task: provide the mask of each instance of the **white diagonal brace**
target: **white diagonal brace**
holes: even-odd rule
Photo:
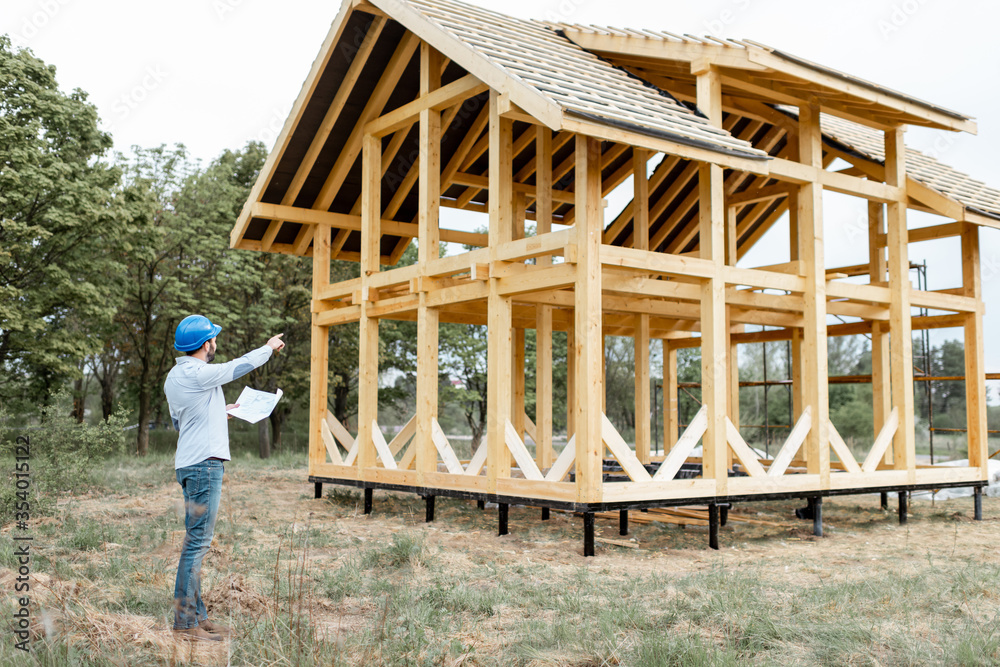
[[[545,480],[555,482],[561,481],[573,466],[576,454],[575,447],[575,436],[572,436],[569,440],[545,476]]]
[[[862,470],[849,448],[831,421],[829,422],[828,429],[830,440],[830,445],[847,471],[853,473],[860,473]]]
[[[544,479],[535,462],[518,435],[515,429],[509,420],[506,420],[505,442],[519,468],[520,468],[526,479],[540,481]]]
[[[617,431],[606,415],[602,412],[602,439],[628,475],[633,481],[640,482],[652,481],[652,478],[632,450]]]
[[[334,438],[326,421],[321,422],[321,432],[324,443],[328,453],[329,453],[332,463],[339,465],[343,464],[342,458]]]
[[[446,436],[438,423],[436,419],[432,419],[431,427],[432,439],[449,473],[454,474],[463,474],[465,471]]]
[[[380,460],[382,461],[384,467],[388,469],[397,469],[397,464],[388,445],[385,440],[383,435],[376,421],[372,420],[372,438]]]
[[[735,426],[730,419],[726,416],[727,441],[734,454],[738,459],[751,477],[761,477],[766,476],[766,472],[760,463],[758,457],[747,444]]]
[[[486,462],[488,453],[487,450],[486,441],[482,440],[479,446],[465,470],[464,474],[471,476],[478,476]]]
[[[652,478],[656,481],[668,481],[673,479],[697,443],[701,439],[707,428],[707,407],[703,405],[672,448]]]
[[[811,410],[810,406],[806,406],[785,442],[768,469],[767,476],[776,477],[783,475],[785,471],[802,445],[810,430],[812,425]]]
[[[415,433],[416,425],[416,416],[414,415],[403,427],[397,434],[389,444],[389,448],[394,456],[398,454],[405,445],[412,437]]]
[[[861,467],[863,472],[872,472],[876,470],[879,462],[892,442],[899,424],[898,406],[893,408]]]
[[[326,416],[326,422],[332,434],[344,449],[349,451],[354,444],[355,439],[336,417],[327,409]]]

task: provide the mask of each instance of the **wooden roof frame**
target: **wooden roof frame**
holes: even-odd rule
[[[391,138],[385,163],[399,151],[422,109],[450,110],[447,121],[459,110],[453,105],[489,90],[501,91],[500,102],[507,117],[551,129],[566,137],[576,132],[627,147],[668,154],[674,159],[710,162],[762,178],[773,177],[792,184],[811,178],[802,166],[759,150],[762,160],[675,141],[570,112],[539,91],[481,55],[408,3],[394,0],[350,0],[342,6],[230,236],[232,248],[311,255],[311,227],[325,224],[340,230],[333,248],[334,257],[358,260],[358,254],[343,247],[361,231],[359,199],[351,210],[331,211],[318,200],[311,209],[293,203],[323,147],[365,62],[351,68],[347,91],[335,101],[281,202],[263,199],[275,173],[351,17],[359,11],[379,21],[361,44],[352,45],[360,57],[369,57],[382,29],[392,21],[398,22],[415,38],[431,44],[442,54],[443,68],[452,62],[466,73],[423,99],[415,99],[387,112],[384,108],[355,133],[371,132]],[[708,68],[717,69],[727,110],[774,123],[777,113],[753,97],[770,94],[769,103],[800,103],[801,92],[788,90],[790,80],[833,93],[816,97],[826,112],[881,130],[906,122],[951,130],[976,131],[975,121],[961,114],[790,55],[755,42],[679,36],[664,32],[623,30],[535,22],[557,32],[574,43],[607,58],[624,58],[623,67],[663,87],[675,82],[674,96],[693,103],[696,72]],[[917,178],[912,204],[952,218],[1000,228],[1000,211],[982,210],[935,188],[933,180]],[[850,150],[833,151],[856,167],[855,175],[825,172],[818,175],[828,188],[851,192],[862,191],[888,201],[893,193],[880,182],[880,163]],[[382,229],[399,240],[384,248],[384,262],[394,263],[416,233],[415,220],[395,213],[412,192],[417,170],[411,169],[389,206]],[[445,185],[466,187],[458,201],[442,204],[486,211],[481,189],[474,186],[488,179],[456,164],[445,169]],[[752,243],[785,209],[782,198],[746,193],[757,203],[740,229],[757,229],[747,237]],[[630,65],[629,57],[665,63],[692,79],[690,90],[673,79],[658,81],[652,72]],[[485,246],[485,235],[442,229],[442,241]],[[346,158],[332,186],[342,183],[361,149]],[[629,175],[625,163],[606,182],[605,193]],[[246,236],[251,219],[268,226],[259,240]],[[531,162],[518,173],[522,183],[534,177]],[[572,195],[553,192],[556,200],[572,203]],[[574,209],[563,204],[567,224],[573,220]],[[471,154],[485,149],[485,135]],[[294,239],[286,235],[297,227]],[[767,224],[754,222],[760,215]]]
[[[837,111],[853,120],[883,129],[898,124],[922,125],[938,129],[977,133],[976,121],[968,116],[877,84],[804,59],[751,40],[736,40],[680,36],[654,31],[621,30],[565,24],[552,24],[576,44],[607,57],[638,57],[658,61],[686,63],[695,71],[707,63],[725,70],[723,82],[734,86],[763,88],[780,98],[783,83],[795,83],[810,87],[811,92],[826,109]],[[871,109],[870,114],[861,115],[853,113],[844,105],[835,100],[834,94]],[[880,113],[886,116],[878,121]]]

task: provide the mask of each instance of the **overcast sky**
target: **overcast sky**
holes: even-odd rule
[[[4,0],[0,9],[0,30],[56,68],[60,86],[88,91],[119,151],[127,151],[131,145],[185,144],[193,156],[208,162],[226,148],[235,149],[256,138],[271,147],[339,7],[339,1],[297,0],[177,0],[157,3],[132,0]],[[783,0],[703,0],[689,2],[637,0],[503,0],[478,0],[473,3],[520,17],[752,39],[975,117],[979,124],[979,136],[918,130],[907,132],[907,145],[932,152],[940,159],[990,185],[1000,188],[1000,99],[996,83],[1000,60],[995,34],[1000,4],[983,1],[901,0],[842,0],[838,3]],[[867,261],[866,249],[846,231],[863,210],[847,198],[833,195],[825,200],[827,266],[840,266]],[[911,260],[927,260],[931,290],[957,286],[961,275],[957,243],[911,245]],[[1000,326],[1000,231],[982,230],[987,332]],[[742,263],[751,266],[781,261],[774,254],[787,253],[787,232],[776,227]],[[1000,371],[1000,343],[987,335],[987,371]],[[911,216],[912,224],[928,224],[930,215]],[[935,335],[956,337],[960,331],[949,331]]]

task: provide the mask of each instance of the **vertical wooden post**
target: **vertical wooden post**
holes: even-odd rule
[[[358,414],[358,451],[357,462],[359,479],[366,479],[366,469],[376,466],[376,457],[372,428],[377,419],[378,395],[378,320],[369,316],[368,311],[371,304],[369,290],[369,277],[380,270],[381,168],[382,143],[381,138],[366,134],[363,139],[362,158],[362,220],[360,270],[361,278],[361,302],[359,347]]]
[[[422,484],[425,472],[437,470],[437,454],[432,437],[432,425],[438,414],[438,359],[439,317],[438,310],[426,306],[427,292],[420,291],[417,322],[416,433],[413,445],[416,449],[415,464],[418,484]],[[422,266],[439,256],[440,234],[439,230],[441,114],[432,108],[421,111],[419,119],[419,146],[418,169],[419,175],[418,208],[418,260]],[[440,86],[441,55],[426,42],[421,42],[420,94],[424,96]]]
[[[729,326],[727,329],[730,334],[729,349],[729,364],[730,370],[728,387],[729,395],[729,417],[736,429],[739,430],[740,426],[740,407],[738,349],[738,343],[734,342],[731,336],[732,330]],[[732,452],[730,450],[729,455],[731,461]]]
[[[650,415],[651,411],[649,351],[650,335],[650,315],[644,313],[636,316],[634,343],[635,374],[635,451],[640,462],[649,464],[651,452],[651,432]],[[633,148],[632,164],[633,172],[634,248],[649,251],[649,212],[647,166],[649,155],[645,149]]]
[[[513,329],[512,338],[512,394],[511,421],[515,431],[523,441],[525,437],[525,386],[526,382],[525,373],[525,329],[518,327]],[[513,194],[513,222],[512,239],[521,239],[525,237],[526,198],[523,192],[516,190]]]
[[[330,227],[316,225],[314,230],[313,247],[313,308],[311,332],[310,378],[309,473],[316,474],[317,466],[326,462],[327,454],[322,436],[322,424],[326,417],[328,389],[329,365],[328,361],[329,345],[329,327],[316,325],[316,299],[319,291],[330,283]]]
[[[602,368],[602,283],[600,253],[603,231],[603,207],[601,183],[601,145],[600,140],[577,134],[575,154],[575,198],[577,241],[577,271],[575,287],[575,382],[576,488],[578,502],[598,502],[602,496],[602,414],[598,407],[603,405],[604,383]]]
[[[803,410],[802,355],[801,357],[802,330],[794,327],[791,332],[791,362],[790,375],[792,382],[791,397],[792,403],[791,407],[793,424],[800,416]],[[798,196],[797,192],[791,191],[788,197],[790,260],[795,261],[800,260],[799,251],[799,235]],[[796,147],[799,141],[795,138]]]
[[[575,329],[571,326],[567,331],[567,433],[567,440],[575,434],[576,398],[577,400],[576,387],[576,356]]]
[[[872,326],[872,383],[873,405],[873,428],[875,438],[880,433],[891,411],[892,405],[892,397],[890,387],[890,339],[888,323],[873,321]],[[868,206],[869,250],[869,261],[870,283],[887,285],[887,271],[884,242],[879,237],[885,234],[885,216],[884,205],[880,202],[869,201]],[[888,464],[893,464],[892,448],[887,448],[884,461]]]
[[[511,300],[499,293],[498,278],[490,278],[490,289],[488,299],[488,359],[487,488],[490,493],[496,493],[498,479],[510,477],[510,455],[505,443],[506,423],[510,419],[512,387],[511,378],[511,342],[512,309]],[[513,225],[512,121],[500,115],[500,94],[491,90],[489,106],[489,242],[491,263],[498,262],[497,247],[512,240]]]
[[[731,318],[730,307],[726,305],[726,329],[728,340],[728,356],[729,374],[727,383],[728,417],[738,432],[740,425],[739,384],[738,344],[732,340],[733,326]],[[735,207],[726,206],[725,262],[727,266],[736,266],[738,257],[737,212]],[[733,451],[728,446],[726,452],[727,469],[732,468],[733,460]]]
[[[802,395],[803,405],[811,408],[811,428],[804,444],[808,473],[820,475],[821,488],[829,488],[830,458],[828,419],[829,413],[827,375],[828,366],[826,308],[826,282],[821,183],[808,181],[798,188],[798,257],[803,261],[806,280],[801,351]],[[819,108],[803,105],[799,110],[799,143],[800,163],[822,170],[822,140]]]
[[[726,217],[723,184],[723,168],[717,165],[702,162],[699,166],[699,247],[701,257],[714,263],[713,277],[703,281],[701,285],[701,369],[702,401],[707,408],[708,426],[703,438],[703,477],[716,480],[716,493],[721,496],[728,494],[728,482],[726,424],[728,373],[728,340],[726,322],[724,277]],[[721,98],[721,82],[718,70],[712,67],[695,71],[698,107],[714,125],[721,126],[722,113]]]
[[[963,295],[975,298],[979,304],[977,311],[966,315],[964,327],[965,379],[967,411],[967,437],[969,466],[980,467],[983,479],[988,479],[988,442],[983,328],[982,321],[983,314],[980,263],[979,227],[967,222],[961,237],[962,249]],[[981,493],[977,493],[977,512],[981,515]]]
[[[511,367],[512,379],[511,422],[522,441],[525,437],[525,394],[526,390],[525,367],[525,328],[513,328],[512,339],[512,354]]]
[[[662,343],[663,365],[663,398],[664,432],[663,448],[664,454],[668,453],[677,442],[679,435],[677,360],[677,350],[670,343],[669,339],[663,339]]]
[[[902,128],[885,131],[885,183],[903,189],[900,199],[887,205],[887,238],[889,285],[891,290],[890,313],[890,364],[892,404],[897,408],[899,421],[893,442],[895,468],[909,470],[909,483],[915,482],[915,440],[912,345],[909,266],[905,184],[906,180],[905,151]]]
[[[535,415],[536,429],[536,462],[540,469],[550,468],[554,461],[554,454],[552,446],[552,415],[553,395],[552,372],[552,306],[540,305],[536,307],[536,411]],[[552,134],[550,129],[539,124],[536,128],[536,229],[538,235],[551,233],[552,213]],[[551,265],[553,259],[549,256],[542,256],[535,261],[541,266]]]
[[[649,463],[651,454],[651,433],[650,358],[649,350],[650,338],[650,321],[647,313],[636,316],[635,336],[634,340],[635,350],[635,449],[637,458],[643,463]]]

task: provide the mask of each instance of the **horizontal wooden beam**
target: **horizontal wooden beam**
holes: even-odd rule
[[[825,189],[884,203],[899,201],[904,195],[903,189],[875,181],[806,165],[783,158],[774,158],[769,165],[769,177],[788,182],[802,184],[818,181]]]
[[[319,225],[352,231],[361,231],[361,216],[260,202],[256,202],[251,206],[251,216],[271,220],[282,220],[302,224]],[[440,237],[442,241],[482,247],[486,246],[488,239],[487,234],[441,228]],[[381,222],[380,230],[383,235],[416,238],[418,234],[418,224],[384,219]]]
[[[488,86],[473,75],[469,74],[459,79],[439,88],[375,119],[365,125],[364,132],[379,137],[387,135],[411,124],[421,111],[430,109],[435,110],[441,110],[488,90]]]
[[[752,203],[767,201],[784,197],[790,193],[791,187],[784,184],[777,184],[768,186],[750,189],[727,196],[726,201],[727,206],[741,206]]]
[[[768,175],[768,157],[757,158],[694,146],[647,134],[647,133],[620,128],[566,115],[563,120],[562,130],[585,135],[608,141],[626,144],[672,155],[687,159],[715,164],[736,170],[761,175]]]

